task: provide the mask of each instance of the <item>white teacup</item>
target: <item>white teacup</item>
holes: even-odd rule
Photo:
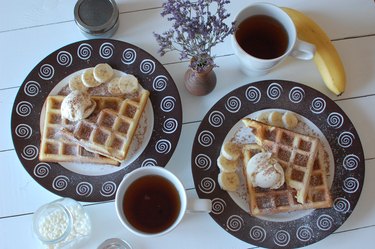
[[[299,40],[297,37],[296,29],[294,24],[290,17],[280,8],[274,5],[267,3],[256,3],[241,10],[237,15],[235,19],[235,32],[232,38],[232,44],[235,54],[238,58],[241,64],[241,68],[244,73],[255,76],[265,74],[290,55],[296,58],[304,60],[311,60],[314,56],[315,50],[315,46],[309,43]],[[251,37],[249,32],[243,32],[242,39],[240,36],[240,31],[239,26],[245,30],[247,26],[246,26],[244,21],[248,20],[248,24],[250,23],[249,18],[256,16],[266,16],[271,18],[280,25],[281,25],[287,38],[285,48],[281,53],[269,58],[259,56],[254,54],[257,52],[249,52],[252,50],[255,51],[260,46],[246,47],[245,42],[250,42],[244,38]],[[252,35],[258,38],[262,41],[262,35],[257,36],[256,31]],[[271,39],[276,39],[275,32],[271,32]],[[273,48],[262,47],[266,51],[272,51]],[[275,42],[272,45],[277,46],[280,44]],[[261,45],[267,44],[267,42],[260,42]],[[259,22],[256,26],[260,26],[263,24]],[[266,38],[269,34],[265,34]]]
[[[141,236],[154,236],[163,235],[173,230],[181,221],[187,211],[200,212],[211,212],[211,200],[203,199],[189,199],[187,198],[185,189],[180,180],[171,172],[161,167],[155,166],[148,167],[142,167],[135,170],[126,175],[119,186],[116,195],[115,202],[117,214],[122,224],[129,230],[135,234]]]

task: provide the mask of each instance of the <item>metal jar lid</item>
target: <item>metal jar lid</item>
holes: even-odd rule
[[[89,38],[108,38],[112,36],[118,28],[119,22],[119,11],[116,2],[113,0],[78,0],[75,6],[74,11],[75,22],[85,36]]]

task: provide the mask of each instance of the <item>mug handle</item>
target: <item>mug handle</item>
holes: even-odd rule
[[[298,59],[305,60],[310,60],[314,58],[314,56],[316,49],[315,45],[312,44],[301,40],[297,39],[294,47],[290,55]]]
[[[190,212],[194,212],[207,213],[211,212],[212,207],[212,203],[210,199],[200,199],[194,198],[196,199],[190,199],[190,197],[187,201],[187,211]]]

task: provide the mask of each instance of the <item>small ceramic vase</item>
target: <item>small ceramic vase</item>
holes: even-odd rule
[[[197,72],[197,71],[190,68],[187,70],[184,76],[184,83],[186,88],[192,95],[201,96],[209,94],[215,87],[216,85],[216,81],[217,81],[215,72],[214,72],[212,67],[211,67],[206,70],[202,72]]]

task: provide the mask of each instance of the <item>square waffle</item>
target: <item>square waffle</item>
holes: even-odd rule
[[[286,181],[287,185],[297,190],[296,198],[299,203],[305,203],[308,188],[312,171],[318,150],[319,140],[316,138],[301,134],[285,129],[265,124],[248,118],[244,118],[243,121],[246,126],[252,129],[252,131],[256,138],[257,143],[267,151],[271,152],[274,158],[276,158],[284,169]]]
[[[46,106],[45,117],[42,129],[40,150],[39,157],[40,161],[55,162],[69,162],[92,163],[101,164],[120,165],[117,161],[103,156],[99,154],[88,151],[86,149],[74,142],[67,140],[62,136],[61,129],[65,127],[74,127],[78,122],[73,122],[61,117],[61,104],[65,96],[48,96],[46,100]],[[93,96],[92,98],[97,104],[92,116],[94,116],[99,113],[102,109],[107,108],[118,110],[123,100],[117,97],[97,97]]]
[[[72,129],[63,129],[63,133],[66,138],[80,145],[89,151],[94,152],[118,161],[120,162],[126,159],[129,149],[131,143],[139,122],[141,116],[146,105],[149,95],[149,91],[143,89],[137,98],[131,99],[126,99],[122,101],[118,110],[106,109],[101,110],[97,117],[93,120],[88,119],[79,121],[77,125]]]
[[[307,191],[306,201],[302,204],[297,202],[295,197],[297,191],[293,188],[284,183],[284,185],[278,189],[265,189],[253,186],[250,180],[248,180],[246,171],[247,163],[251,158],[253,156],[263,150],[261,147],[256,144],[249,144],[243,148],[242,152],[243,158],[243,171],[247,188],[250,213],[253,215],[265,215],[307,209],[328,208],[332,206],[332,201],[327,181],[326,168],[324,162],[324,151],[321,145],[318,146],[318,154],[314,162],[313,169],[310,178],[310,182]]]

